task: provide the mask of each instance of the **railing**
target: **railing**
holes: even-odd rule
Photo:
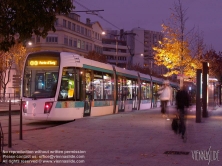
[[[9,99],[11,99],[11,102],[15,104],[16,103],[20,102],[20,94],[16,93],[5,93],[5,95],[2,93],[0,93],[0,105],[2,101],[3,102],[9,102]]]

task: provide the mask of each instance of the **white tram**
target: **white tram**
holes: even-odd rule
[[[62,52],[43,51],[29,54],[26,60],[22,80],[22,99],[23,117],[27,119],[62,121],[72,120],[88,116],[98,116],[128,111],[146,109],[159,106],[159,102],[155,94],[159,87],[163,81],[162,79],[139,73],[135,71],[128,70],[107,64],[102,63],[84,58],[74,53]],[[171,86],[175,89],[179,85],[175,83],[171,83]]]

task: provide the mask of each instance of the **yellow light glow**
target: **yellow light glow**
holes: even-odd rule
[[[40,60],[31,60],[30,62],[29,60],[29,65],[32,66],[53,66],[57,65],[57,61],[53,60],[46,60],[48,61]]]

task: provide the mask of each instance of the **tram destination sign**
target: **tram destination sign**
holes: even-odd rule
[[[29,66],[56,66],[57,64],[57,60],[30,60],[28,63]]]

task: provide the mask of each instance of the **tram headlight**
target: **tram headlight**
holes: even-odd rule
[[[27,105],[26,101],[22,101],[22,109],[24,113],[27,113]]]
[[[44,114],[49,113],[50,113],[53,103],[54,102],[45,102],[44,110]]]

